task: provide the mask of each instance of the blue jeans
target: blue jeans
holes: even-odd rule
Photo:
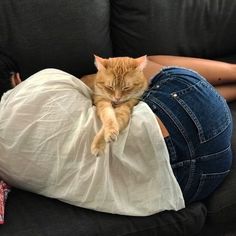
[[[230,170],[232,159],[231,146],[232,124],[232,120],[230,111],[226,102],[206,80],[194,71],[178,67],[166,67],[153,78],[148,90],[144,94],[142,100],[147,103],[164,124],[170,134],[165,140],[169,153],[171,166],[182,191],[186,203],[197,201],[205,198],[210,194],[220,185]]]

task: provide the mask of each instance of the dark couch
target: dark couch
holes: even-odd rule
[[[207,0],[146,0],[140,1],[134,0],[20,0],[0,0],[0,49],[8,52],[19,64],[23,78],[25,78],[41,69],[51,67],[58,68],[78,76],[95,72],[95,68],[93,64],[93,53],[104,57],[119,56],[134,56],[158,54],[165,54],[200,57],[236,62],[236,1],[228,0],[215,1]],[[0,227],[0,236],[111,236],[182,235],[215,235],[236,235],[236,161],[233,160],[232,171],[220,187],[205,201],[193,203],[179,212],[167,211],[147,217],[131,217],[101,213],[73,206],[28,192],[17,189],[13,189],[9,196],[6,207],[6,223]],[[236,129],[234,128],[232,143],[235,159],[236,155]],[[236,102],[230,104],[234,122],[236,124]]]

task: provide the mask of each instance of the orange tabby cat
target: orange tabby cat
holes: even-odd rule
[[[94,75],[87,76],[81,79],[94,91],[93,98],[94,105],[96,105],[97,113],[102,123],[102,127],[101,128],[94,138],[91,147],[91,151],[96,157],[103,152],[106,144],[117,139],[119,132],[126,128],[129,122],[133,107],[138,103],[140,97],[146,89],[148,85],[148,80],[144,77],[143,70],[146,64],[146,56],[137,58],[121,57],[105,59],[97,56],[95,56],[95,64],[98,70],[98,72]]]

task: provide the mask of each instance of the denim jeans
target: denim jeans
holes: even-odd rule
[[[169,153],[171,166],[182,191],[186,204],[206,198],[210,194],[220,185],[230,170],[232,159],[231,146],[232,124],[231,114],[225,99],[219,95],[212,85],[209,84],[204,78],[194,71],[178,67],[166,67],[152,79],[149,88],[144,94],[142,100],[147,103],[156,115],[161,119],[170,134],[165,140]]]

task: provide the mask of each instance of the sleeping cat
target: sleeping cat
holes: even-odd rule
[[[147,88],[148,82],[144,76],[143,71],[147,61],[146,56],[138,57],[140,58],[121,57],[105,59],[97,56],[95,56],[95,64],[98,70],[96,74],[83,77],[82,81],[86,83],[93,91],[93,102],[96,107],[97,113],[102,123],[102,126],[98,133],[94,137],[91,147],[91,151],[93,155],[97,156],[103,152],[105,147],[106,143],[112,142],[116,140],[120,132],[126,128],[129,122],[133,107],[139,102],[139,98]]]

